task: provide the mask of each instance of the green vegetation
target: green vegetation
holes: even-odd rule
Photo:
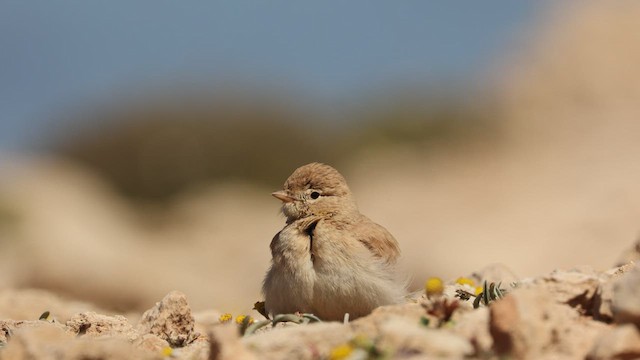
[[[21,218],[19,211],[13,206],[8,202],[4,201],[0,197],[0,231],[12,231],[16,229],[20,222]]]
[[[313,161],[327,162],[338,166],[351,155],[367,149],[403,145],[411,145],[424,152],[438,146],[455,146],[494,133],[493,123],[488,120],[487,111],[478,111],[454,102],[396,99],[381,105],[375,98],[365,110],[356,111],[348,116],[354,120],[342,125],[335,119],[317,115],[320,111],[306,111],[279,100],[237,95],[228,97],[199,95],[158,97],[145,101],[127,101],[75,114],[70,120],[72,126],[57,136],[52,148],[55,153],[68,157],[92,168],[111,182],[118,191],[132,200],[159,201],[167,200],[187,187],[209,182],[245,180],[273,188],[280,187],[284,174],[291,173],[292,167]],[[80,124],[93,124],[89,128]]]
[[[456,296],[462,300],[468,300],[472,297],[476,297],[473,303],[473,308],[479,308],[481,304],[487,306],[493,301],[499,300],[504,297],[507,293],[506,289],[501,288],[501,282],[497,283],[497,284],[493,282],[489,283],[485,281],[481,292],[477,294],[472,294],[463,290],[459,289],[456,292]],[[512,287],[516,287],[516,284],[512,284]]]

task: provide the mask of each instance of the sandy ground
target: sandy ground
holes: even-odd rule
[[[404,254],[403,263],[417,287],[429,276],[455,278],[493,263],[504,263],[520,277],[544,274],[556,268],[569,268],[585,264],[601,270],[611,267],[623,248],[630,247],[640,233],[640,141],[640,73],[636,64],[640,63],[640,6],[631,2],[609,6],[593,3],[580,9],[554,15],[530,47],[505,60],[505,66],[497,67],[495,95],[505,120],[503,131],[494,143],[474,144],[468,147],[425,154],[413,147],[354,154],[350,166],[340,170],[346,175],[363,213],[388,228],[399,240]],[[268,195],[273,189],[254,188],[246,184],[215,184],[186,192],[171,208],[143,217],[90,172],[59,160],[43,157],[5,156],[0,177],[0,205],[5,219],[0,227],[0,287],[38,287],[114,309],[146,309],[170,290],[184,291],[195,310],[214,308],[232,312],[248,311],[260,296],[261,281],[269,263],[268,243],[285,222],[278,214],[278,203]]]

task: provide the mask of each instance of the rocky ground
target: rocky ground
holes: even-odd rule
[[[352,166],[343,169],[364,213],[388,228],[401,243],[404,265],[413,276],[414,290],[434,275],[448,279],[443,294],[418,292],[403,305],[379,308],[372,315],[345,323],[312,323],[292,315],[287,322],[249,332],[223,313],[246,314],[259,296],[260,283],[269,263],[268,241],[284,224],[269,193],[275,189],[258,189],[246,184],[222,184],[196,189],[177,198],[171,208],[144,218],[94,175],[67,163],[49,159],[0,159],[0,359],[134,359],[157,358],[200,359],[256,358],[293,359],[332,358],[451,358],[624,359],[640,358],[640,294],[639,243],[614,262],[621,249],[637,237],[640,206],[639,120],[640,4],[633,2],[577,2],[564,11],[556,11],[525,49],[496,67],[496,101],[505,123],[494,143],[425,155],[413,148],[353,155]],[[465,300],[455,297],[457,289],[475,293],[475,289],[452,280],[476,269],[475,285],[498,283],[509,294],[488,290],[489,302],[473,309],[474,295]],[[506,263],[509,268],[487,265],[496,262]]]
[[[503,266],[490,266],[461,280],[439,287],[437,281],[422,292],[411,295],[405,304],[381,307],[368,316],[349,322],[317,322],[294,314],[276,325],[267,320],[231,319],[216,311],[192,313],[186,295],[176,291],[171,292],[143,314],[114,315],[86,303],[66,301],[51,293],[33,290],[3,290],[0,295],[0,354],[0,359],[365,359],[412,359],[427,358],[450,359],[468,358],[489,359],[507,358],[528,359],[631,359],[640,357],[640,266],[632,260],[622,265],[603,272],[586,269],[558,270],[544,276],[514,280],[511,271]],[[501,290],[486,284],[474,309],[475,285],[495,282]]]

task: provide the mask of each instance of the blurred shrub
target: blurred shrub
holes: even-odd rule
[[[322,151],[321,144],[330,144],[333,139],[321,137],[332,132],[315,129],[312,122],[301,121],[302,115],[287,107],[273,103],[238,101],[231,100],[206,102],[198,100],[156,99],[135,104],[119,109],[108,108],[97,112],[81,114],[76,122],[81,124],[84,119],[90,119],[100,126],[79,131],[72,131],[58,139],[55,151],[92,167],[109,180],[125,195],[135,199],[162,200],[172,196],[187,186],[214,180],[247,179],[272,186],[280,186],[283,181],[283,175],[291,171],[293,166],[313,160],[332,161],[335,155],[330,151]]]
[[[313,161],[320,161],[338,165],[355,151],[372,146],[392,146],[400,144],[441,144],[443,140],[467,138],[474,129],[482,128],[479,114],[469,112],[455,104],[396,101],[354,114],[355,123],[339,125],[335,120],[320,118],[273,99],[246,97],[209,98],[203,97],[162,96],[150,100],[132,102],[124,106],[117,104],[76,115],[72,123],[76,124],[75,130],[67,130],[59,137],[53,150],[91,167],[115,185],[117,189],[129,198],[143,200],[166,200],[186,187],[212,181],[244,179],[275,188],[281,186],[286,175],[299,165]],[[77,126],[84,123],[92,125],[82,130]]]
[[[364,125],[357,132],[350,134],[352,141],[356,141],[361,147],[380,147],[404,145],[411,145],[427,151],[432,147],[455,146],[465,142],[483,140],[492,140],[498,133],[498,124],[491,115],[495,113],[488,106],[484,107],[472,106],[454,98],[445,99],[417,98],[411,95],[399,95],[387,102],[370,101],[376,106],[369,106],[357,116]]]
[[[0,243],[6,238],[10,238],[10,236],[2,236],[12,233],[17,229],[20,224],[21,218],[19,210],[12,204],[4,199],[0,197]]]

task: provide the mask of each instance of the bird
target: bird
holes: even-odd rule
[[[314,162],[297,168],[285,181],[283,189],[271,194],[282,202],[282,212],[286,218],[286,225],[273,238],[270,244],[272,258],[262,286],[266,312],[272,316],[290,313],[311,313],[323,320],[340,321],[347,318],[354,319],[367,315],[380,306],[403,302],[406,292],[406,282],[400,278],[396,267],[400,254],[399,244],[387,230],[360,213],[352,193],[344,177],[334,168],[326,164]]]

